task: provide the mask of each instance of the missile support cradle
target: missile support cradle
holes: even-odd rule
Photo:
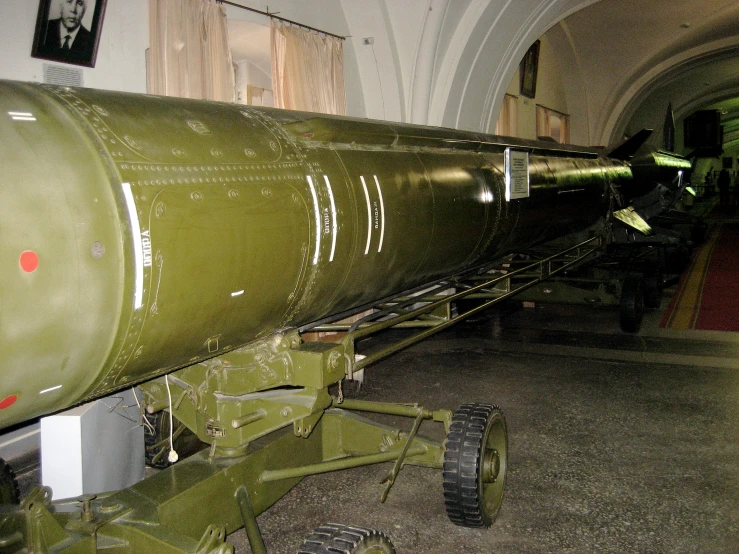
[[[379,304],[337,343],[302,342],[297,330],[279,334],[141,385],[148,417],[167,409],[211,446],[129,489],[112,494],[50,503],[51,490],[39,488],[23,501],[22,510],[4,518],[2,544],[12,552],[24,546],[34,552],[94,552],[101,548],[133,552],[230,552],[224,537],[244,525],[253,552],[267,552],[254,518],[277,501],[305,476],[377,463],[393,462],[380,500],[385,500],[402,467],[407,464],[444,470],[444,497],[451,520],[460,525],[475,527],[490,526],[500,508],[503,497],[507,459],[507,433],[502,412],[497,407],[480,404],[463,405],[457,412],[426,409],[420,406],[355,400],[329,394],[329,389],[374,362],[588,259],[600,252],[601,237],[595,237],[564,251],[512,270],[508,258],[488,267],[434,283],[425,293],[400,294]],[[355,341],[392,327],[418,331],[367,356],[355,356]],[[407,417],[414,420],[408,431],[384,426],[359,415],[364,412]],[[443,444],[416,434],[423,420],[442,423],[448,438]],[[455,302],[465,298],[484,298],[484,303],[463,313],[453,313]],[[479,490],[478,498],[464,499],[462,474],[473,480],[472,490]],[[308,329],[346,331],[348,325],[323,322]],[[471,419],[483,427],[481,433],[467,431]],[[472,441],[477,441],[474,453],[460,451]],[[254,449],[249,446],[265,437],[271,438]],[[472,458],[472,470],[458,466]],[[284,435],[274,433],[282,429],[292,430]]]
[[[600,235],[514,268],[509,253],[588,226],[607,212],[614,187],[635,178],[628,163],[602,157],[597,150],[550,145],[466,132],[215,103],[5,82],[0,83],[0,134],[7,147],[0,216],[3,234],[0,327],[14,331],[0,342],[0,358],[5,366],[0,397],[0,425],[7,426],[136,385],[143,391],[144,418],[175,418],[209,447],[128,489],[94,498],[51,502],[51,490],[38,488],[17,509],[4,511],[0,524],[0,552],[230,552],[225,536],[244,525],[253,552],[266,552],[255,519],[307,475],[390,461],[383,501],[405,464],[443,469],[445,505],[453,523],[476,527],[491,525],[502,503],[507,460],[507,433],[502,412],[496,406],[471,402],[454,411],[342,398],[341,380],[355,378],[366,366],[594,256],[603,243]],[[393,551],[384,534],[331,525],[310,535],[305,552],[327,552],[331,541],[350,536],[356,553],[375,547]],[[402,339],[367,354],[357,352],[357,341],[388,328],[410,330]],[[361,413],[391,414],[412,419],[407,431],[378,424]],[[424,420],[443,424],[448,435],[444,443],[417,434]],[[334,343],[303,341],[305,331],[346,333]],[[464,297],[480,301],[466,312],[456,308]],[[344,316],[365,313],[354,323],[342,323]]]

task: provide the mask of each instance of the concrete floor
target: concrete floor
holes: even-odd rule
[[[418,402],[430,408],[451,407],[470,401],[499,404],[506,414],[509,436],[509,465],[504,505],[496,523],[488,530],[458,528],[448,521],[443,503],[440,471],[413,467],[403,469],[385,505],[379,501],[388,464],[310,477],[258,519],[269,551],[279,554],[295,552],[309,530],[327,521],[374,527],[390,535],[399,554],[470,553],[636,552],[640,553],[739,552],[739,390],[739,334],[702,332],[679,333],[656,328],[660,313],[648,315],[638,336],[621,334],[614,310],[545,305],[534,309],[515,308],[515,304],[466,323],[369,368],[359,399]],[[243,530],[229,537],[239,552],[249,552]],[[442,427],[427,422],[421,431],[442,439]]]

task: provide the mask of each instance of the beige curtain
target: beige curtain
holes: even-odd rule
[[[150,92],[153,94],[233,102],[234,98],[234,79],[231,55],[229,46],[225,11],[223,5],[205,0],[149,0],[150,24]]]
[[[550,115],[549,110],[541,106],[536,106],[536,129],[537,137],[549,137],[551,132],[550,123]]]
[[[281,108],[342,115],[346,114],[346,104],[343,65],[343,45],[340,39],[289,25],[273,20],[271,30],[272,71],[275,106]]]
[[[564,143],[568,143],[570,139],[570,130],[569,115],[565,114],[537,105],[537,136],[542,138],[542,136],[554,138],[557,142]]]
[[[500,109],[498,121],[496,122],[495,135],[509,136],[514,137],[518,136],[518,105],[518,101],[516,97],[508,94],[505,94],[503,102]]]

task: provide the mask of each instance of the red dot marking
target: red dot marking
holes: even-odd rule
[[[29,273],[34,272],[38,268],[39,264],[39,259],[37,254],[33,251],[27,250],[22,253],[19,260],[20,266],[22,270]]]
[[[5,398],[1,401],[0,402],[0,410],[8,408],[16,402],[18,398],[17,395],[10,395]]]

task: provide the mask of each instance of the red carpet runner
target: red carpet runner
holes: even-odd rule
[[[683,276],[663,318],[660,325],[667,328],[730,331],[739,332],[739,223],[725,223],[714,226],[706,242],[694,255],[689,269]]]

